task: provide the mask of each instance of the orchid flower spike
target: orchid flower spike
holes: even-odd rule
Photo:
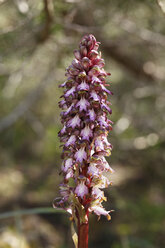
[[[113,172],[113,170],[106,161],[105,156],[110,156],[112,148],[112,146],[107,139],[108,134],[112,129],[111,124],[113,123],[108,118],[108,114],[111,114],[110,102],[107,100],[107,96],[112,94],[107,88],[106,77],[111,73],[107,73],[103,68],[105,64],[98,51],[99,45],[94,36],[90,34],[91,35],[85,35],[80,42],[79,49],[74,51],[75,58],[70,66],[67,68],[66,72],[67,80],[59,86],[65,89],[59,105],[62,109],[61,120],[63,127],[59,133],[60,140],[63,144],[63,148],[62,157],[63,161],[61,169],[63,177],[63,181],[60,185],[60,197],[54,200],[54,206],[63,208],[72,215],[72,219],[77,220],[81,223],[85,223],[88,219],[88,216],[91,211],[99,217],[102,215],[106,216],[109,221],[110,217],[110,211],[106,211],[102,205],[102,202],[106,200],[103,189],[107,187],[110,183],[104,172]]]

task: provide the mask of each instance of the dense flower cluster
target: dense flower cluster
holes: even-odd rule
[[[64,179],[60,186],[60,191],[61,197],[55,200],[54,205],[65,209],[71,213],[74,218],[78,217],[85,222],[86,214],[93,211],[97,216],[104,215],[109,219],[110,219],[109,211],[107,211],[103,208],[102,203],[106,198],[102,189],[107,187],[110,183],[106,176],[102,174],[109,171],[113,172],[112,168],[108,164],[104,156],[110,156],[112,147],[107,138],[108,132],[112,129],[111,125],[112,123],[106,116],[111,113],[110,103],[107,99],[107,95],[112,93],[104,86],[107,86],[105,79],[111,73],[106,73],[103,68],[105,63],[98,51],[99,44],[93,35],[85,35],[82,39],[79,45],[79,49],[74,51],[75,58],[67,69],[66,75],[68,79],[59,86],[64,88],[64,94],[62,95],[62,99],[59,103],[60,108],[62,108],[61,119],[63,127],[59,134],[60,139],[63,144],[63,149],[62,156],[63,162],[61,170],[64,177]]]

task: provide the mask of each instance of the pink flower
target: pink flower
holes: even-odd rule
[[[81,90],[84,91],[85,89],[85,91],[89,90],[89,85],[84,81],[82,81],[80,85],[79,83],[79,86],[76,88],[81,91]]]
[[[73,87],[67,91],[64,95],[66,97],[70,96],[71,94],[72,96],[75,91],[75,87]]]
[[[94,109],[89,109],[88,114],[90,118],[91,121],[94,121],[96,119],[96,115]]]
[[[99,216],[102,215],[108,216],[107,217],[109,220],[110,218],[109,214],[110,212],[111,211],[106,211],[102,206],[97,205],[92,207],[91,206],[90,210],[94,211],[95,214]]]
[[[101,204],[106,198],[102,189],[106,188],[110,183],[108,179],[104,173],[108,171],[113,172],[112,168],[108,164],[104,156],[109,156],[112,149],[111,145],[107,139],[108,133],[111,129],[111,122],[108,118],[108,114],[111,114],[110,102],[107,99],[108,95],[113,95],[106,87],[107,85],[106,78],[109,74],[104,69],[105,61],[101,58],[101,54],[98,50],[100,44],[92,34],[84,36],[79,45],[79,49],[75,50],[74,53],[75,57],[70,65],[66,70],[67,79],[60,87],[64,88],[62,99],[59,103],[59,107],[63,110],[61,114],[61,120],[63,127],[59,134],[60,140],[63,144],[62,158],[64,161],[62,165],[63,185],[60,192],[61,198],[56,201],[55,205],[63,208],[71,213],[73,218],[78,218],[82,223],[86,220],[84,215],[89,211],[94,213],[99,216],[104,214],[110,220],[109,211],[105,210]]]
[[[67,146],[72,145],[74,144],[76,140],[76,136],[75,135],[71,135],[68,140],[65,144],[65,146],[69,147]]]
[[[87,124],[84,128],[84,129],[81,130],[81,133],[82,139],[90,140],[88,139],[93,136],[93,132],[92,131],[88,125]]]
[[[75,192],[77,195],[78,196],[82,198],[82,200],[84,196],[88,194],[88,187],[83,183],[85,182],[80,182],[82,183],[78,184],[75,190]]]
[[[79,107],[80,112],[84,110],[86,111],[88,106],[89,106],[89,103],[86,99],[82,97],[79,102],[78,102],[76,106]]]
[[[100,97],[98,95],[95,91],[92,91],[90,95],[91,95],[91,98],[95,101],[100,101]]]
[[[99,169],[96,167],[96,164],[91,163],[88,168],[88,173],[89,175],[99,177],[100,173],[101,173]]]
[[[97,199],[101,199],[104,198],[104,192],[97,187],[93,187],[92,191],[92,195]]]
[[[82,163],[84,159],[85,161],[87,157],[87,155],[84,149],[86,149],[84,147],[82,148],[80,148],[75,154],[76,161]]]
[[[75,104],[71,104],[71,105],[64,113],[64,115],[67,115],[71,110],[74,105]]]
[[[76,126],[80,126],[80,124],[81,118],[80,120],[78,113],[74,118],[70,119],[68,123],[66,124],[70,127],[75,128]]]
[[[67,172],[68,169],[72,167],[73,161],[73,159],[72,158],[68,158],[64,163],[63,171],[66,172]]]

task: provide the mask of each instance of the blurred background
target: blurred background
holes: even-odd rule
[[[90,223],[90,247],[97,248],[165,248],[165,171],[164,167],[165,161],[165,28],[165,0],[55,0],[0,0],[0,213],[0,248],[69,248],[73,247],[70,231],[70,224],[67,214],[51,212],[53,199],[58,196],[58,184],[62,179],[59,174],[61,164],[58,132],[61,128],[60,117],[60,111],[58,105],[59,98],[63,91],[57,86],[65,80],[65,68],[70,65],[73,58],[73,50],[77,48],[80,40],[84,34],[93,33],[101,44],[100,49],[106,64],[105,69],[113,75],[108,79],[111,83],[111,89],[114,95],[111,99],[113,112],[111,119],[114,123],[109,139],[114,148],[111,157],[107,159],[115,172],[110,178],[114,184],[105,192],[108,199],[104,206],[108,209],[114,209],[110,223],[103,216],[98,223],[96,216],[91,216]]]

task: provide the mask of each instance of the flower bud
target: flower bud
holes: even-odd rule
[[[86,57],[88,52],[87,53],[87,48],[85,46],[81,46],[80,48],[80,52],[82,56],[82,57]]]
[[[81,59],[81,55],[79,50],[75,50],[74,53],[76,59],[79,60]]]
[[[85,56],[82,60],[82,64],[84,68],[85,69],[89,69],[90,63],[90,59],[86,57]]]
[[[90,59],[94,59],[97,58],[98,54],[99,53],[95,50],[91,50],[91,51],[89,55]]]

